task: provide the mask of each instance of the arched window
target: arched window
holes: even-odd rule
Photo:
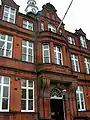
[[[50,93],[51,99],[55,98],[53,99],[57,98],[55,99],[59,98],[57,99],[62,99],[63,95],[62,97],[62,94],[60,90],[56,88],[55,88],[51,90],[51,95]]]

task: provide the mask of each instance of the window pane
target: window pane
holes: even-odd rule
[[[32,49],[28,49],[28,54],[32,55]]]
[[[26,110],[26,100],[22,100],[21,102],[21,106],[22,110]]]
[[[3,97],[8,97],[8,87],[4,86],[3,89]]]
[[[2,109],[8,109],[8,99],[3,98],[2,101]]]
[[[1,83],[2,77],[0,75],[0,85]]]
[[[28,61],[31,62],[32,62],[32,56],[28,56]]]
[[[84,102],[82,100],[81,104],[83,110],[84,108]]]
[[[7,43],[7,49],[11,49],[11,43]]]
[[[0,99],[1,97],[1,85],[0,87]]]
[[[44,49],[48,49],[48,44],[44,44]]]
[[[4,84],[9,84],[9,77],[4,77]]]
[[[80,109],[80,103],[78,101],[78,109]]]
[[[22,98],[26,99],[26,89],[22,89]]]
[[[8,36],[8,40],[7,38],[8,41],[12,41],[12,36]]]
[[[22,86],[25,87],[26,87],[26,80],[22,79]]]
[[[24,53],[22,56],[22,61],[26,61],[26,55]]]
[[[49,58],[44,58],[44,63],[49,63]]]
[[[5,6],[4,9],[7,13],[9,11],[9,7]]]
[[[0,41],[0,49],[2,49],[4,47],[5,43],[4,41]]]
[[[9,57],[11,57],[11,50],[7,50],[6,52],[6,56]]]
[[[32,47],[32,43],[30,41],[29,43],[29,47]]]
[[[14,14],[15,14],[15,9],[11,8],[11,13]]]
[[[33,90],[29,90],[28,93],[28,97],[29,99],[33,99]]]
[[[27,44],[28,43],[24,40],[23,39],[22,44],[26,46]]]
[[[22,52],[25,53],[26,53],[27,50],[26,47],[22,47]]]
[[[47,49],[46,51],[45,49],[44,54],[45,57],[49,56],[49,53]]]
[[[28,100],[28,108],[29,110],[33,110],[33,100]]]
[[[6,36],[4,34],[0,34],[0,39],[1,39],[5,40]]]
[[[4,50],[2,49],[0,49],[0,55],[3,56],[4,54]]]
[[[33,81],[29,80],[28,81],[28,87],[33,87]]]

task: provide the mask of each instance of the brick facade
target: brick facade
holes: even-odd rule
[[[10,87],[9,112],[0,112],[0,120],[27,120],[48,119],[46,120],[52,119],[52,115],[50,106],[51,92],[52,90],[57,88],[58,90],[63,91],[61,90],[66,90],[66,92],[63,98],[64,104],[64,114],[65,120],[74,120],[72,119],[79,120],[90,119],[90,103],[89,105],[90,97],[90,74],[87,74],[84,62],[84,58],[86,58],[90,59],[90,52],[89,41],[86,37],[86,34],[80,29],[73,33],[70,32],[65,30],[63,22],[61,26],[62,33],[60,35],[60,31],[57,31],[57,33],[51,32],[53,31],[48,31],[48,24],[51,24],[57,28],[61,20],[59,18],[56,13],[56,8],[55,10],[54,6],[49,3],[43,6],[41,11],[40,11],[35,15],[31,13],[27,15],[18,12],[19,6],[15,4],[12,0],[9,0],[9,2],[4,3],[4,0],[2,0],[2,5],[0,8],[0,34],[5,34],[13,36],[12,58],[11,58],[0,56],[0,76],[9,76],[10,78]],[[21,112],[21,83],[22,79],[25,79],[34,81],[34,112]],[[22,61],[22,40],[27,40],[33,43],[34,45],[34,63]],[[16,20],[15,24],[2,20],[4,7],[5,4],[11,7],[15,7],[17,10]],[[84,111],[78,111],[77,104],[76,92],[77,86],[82,86],[83,88],[84,93],[85,105],[86,110]],[[62,65],[56,64],[55,65],[54,52],[54,47],[55,45],[61,47],[62,51],[62,59],[63,63]],[[50,55],[50,63],[43,63],[43,44],[46,44],[45,43],[49,45]],[[79,66],[80,68],[80,72],[77,72],[73,71],[71,61],[71,54],[79,55],[78,56]],[[23,18],[24,19],[33,23],[34,25],[34,29],[35,30],[31,31],[22,27],[23,22]],[[86,39],[87,48],[82,48],[80,44],[80,37],[81,35],[85,37]],[[75,45],[69,44],[68,41],[68,36],[69,36],[73,37],[75,41]],[[42,21],[44,25],[44,31],[41,31],[41,25]],[[10,1],[12,1],[12,4],[10,4]]]

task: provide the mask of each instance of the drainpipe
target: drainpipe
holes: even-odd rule
[[[36,116],[36,120],[39,120],[40,117],[39,108],[40,110],[39,105],[39,86],[38,73],[38,37],[37,28],[38,22],[37,15],[35,15],[34,18],[35,19],[34,26],[34,46],[35,60],[35,67],[36,81],[36,114],[37,112]]]

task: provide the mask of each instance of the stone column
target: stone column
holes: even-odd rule
[[[67,120],[73,120],[73,117],[76,116],[77,116],[77,109],[76,96],[76,85],[78,84],[75,83],[73,83],[68,87],[67,91],[67,95],[66,99],[67,101],[66,105],[68,106],[67,113],[66,111],[67,116]],[[68,104],[69,105],[67,105],[67,104]],[[67,108],[67,107],[66,106],[66,108]]]
[[[54,47],[53,42],[50,42],[50,53],[51,63],[54,63]]]
[[[63,61],[63,65],[68,66],[68,56],[66,51],[66,47],[64,46],[62,46],[62,53]]]

